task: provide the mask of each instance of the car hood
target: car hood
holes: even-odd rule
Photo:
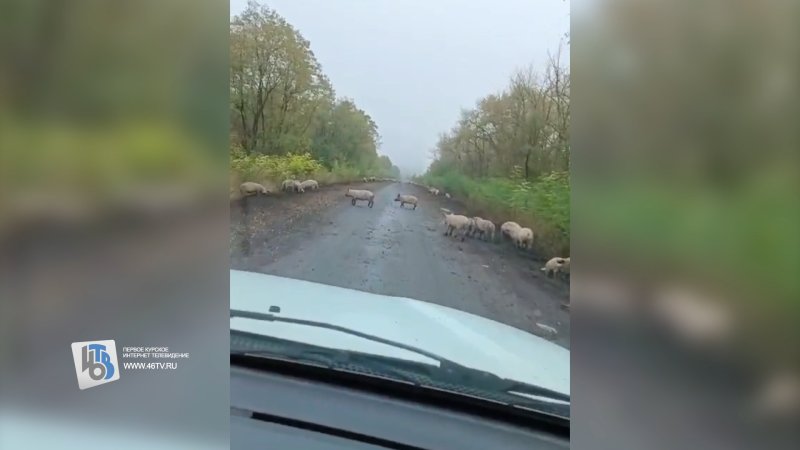
[[[493,373],[498,376],[539,386],[569,395],[569,351],[542,338],[516,328],[472,314],[435,304],[407,298],[387,296],[305,281],[243,271],[230,270],[230,309],[266,313],[272,305],[280,308],[279,316],[329,323],[422,349],[465,366]],[[436,362],[422,355],[334,330],[295,324],[236,317],[230,319],[230,329],[261,334],[336,349],[355,351],[435,364]]]

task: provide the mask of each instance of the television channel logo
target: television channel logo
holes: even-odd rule
[[[120,379],[118,365],[116,347],[114,339],[98,341],[76,342],[71,344],[73,356],[79,387],[82,390],[108,383]]]

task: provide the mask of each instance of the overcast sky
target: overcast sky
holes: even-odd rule
[[[358,106],[373,117],[383,138],[380,153],[388,155],[405,175],[424,172],[431,160],[430,151],[435,145],[439,133],[448,130],[456,123],[461,108],[471,108],[480,97],[503,89],[514,71],[529,64],[543,68],[548,50],[555,51],[569,27],[569,1],[559,0],[270,0],[263,2],[290,22],[307,39],[338,95],[353,98]],[[231,17],[245,9],[247,0],[230,0]],[[568,60],[569,47],[565,46],[564,60]]]

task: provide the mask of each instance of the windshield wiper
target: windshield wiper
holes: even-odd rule
[[[237,310],[230,310],[230,318],[236,317],[267,321],[272,321],[290,323],[330,329],[360,337],[369,340],[385,344],[394,347],[403,349],[426,357],[434,360],[442,364],[457,364],[453,362],[434,354],[419,348],[379,337],[341,326],[321,322],[277,316],[273,314],[252,312]]]
[[[569,404],[570,396],[562,393],[538,386],[514,380],[505,379],[489,372],[468,367],[420,348],[337,325],[322,322],[278,316],[274,314],[235,310],[230,310],[230,317],[244,318],[265,321],[291,323],[334,330],[422,355],[439,363],[439,370],[428,371],[431,379],[456,385],[465,385],[491,392],[501,392],[511,395],[520,394],[548,399]],[[243,351],[239,354],[258,354],[258,351]],[[319,361],[319,353],[315,359]]]

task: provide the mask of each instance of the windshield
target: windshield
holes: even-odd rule
[[[502,378],[491,372],[465,366],[426,350],[328,323],[286,318],[277,315],[231,310],[231,316],[262,321],[273,321],[329,329],[404,350],[424,356],[431,361],[423,363],[401,358],[350,349],[345,351],[333,349],[328,346],[311,345],[261,334],[245,332],[234,329],[231,333],[231,357],[286,359],[304,364],[320,365],[328,369],[387,377],[405,383],[432,388],[447,392],[481,397],[513,407],[526,408],[562,419],[569,419],[570,399],[568,395],[539,386]]]
[[[345,363],[402,383],[412,375],[435,387],[445,383],[454,391],[517,407],[543,408],[543,404],[569,404],[569,197],[569,1],[506,5],[492,3],[441,9],[426,2],[361,2],[231,1],[230,50],[230,228],[232,354],[275,358],[327,366],[333,371]]]

